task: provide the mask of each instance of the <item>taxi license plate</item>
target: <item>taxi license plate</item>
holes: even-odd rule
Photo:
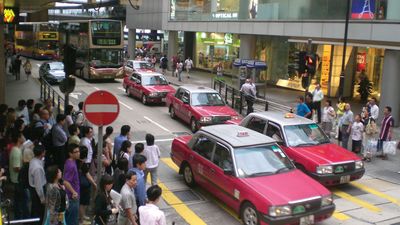
[[[341,176],[340,178],[340,182],[341,184],[350,182],[350,175],[345,175],[347,176]]]
[[[310,225],[314,224],[314,215],[308,215],[310,216],[301,217],[300,220],[300,225]]]
[[[161,101],[164,102],[166,101],[166,98],[162,98]]]

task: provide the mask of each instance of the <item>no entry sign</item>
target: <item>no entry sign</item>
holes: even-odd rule
[[[114,95],[107,91],[100,90],[92,93],[87,97],[84,103],[84,114],[87,120],[93,124],[99,126],[107,125],[112,123],[118,117],[120,109],[119,103],[117,99]]]

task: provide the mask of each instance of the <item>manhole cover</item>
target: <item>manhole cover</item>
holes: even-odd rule
[[[191,190],[181,190],[179,191],[173,191],[173,192],[181,201],[185,202],[198,201],[203,200],[200,196]]]

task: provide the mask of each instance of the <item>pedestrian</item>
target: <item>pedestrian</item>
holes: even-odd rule
[[[42,224],[44,213],[45,199],[44,188],[46,184],[46,180],[44,168],[44,164],[43,159],[45,155],[45,150],[44,146],[39,143],[35,143],[33,151],[35,157],[31,160],[29,164],[28,177],[31,199],[32,203],[31,204],[31,218],[40,218],[40,222],[33,223],[38,225]]]
[[[151,59],[151,63],[153,68],[155,68],[156,63],[157,59],[155,55],[153,55],[153,57]]]
[[[66,225],[65,217],[66,205],[67,198],[65,188],[62,181],[62,172],[56,164],[47,168],[46,173],[47,184],[46,187],[46,211],[44,220],[43,225]]]
[[[115,161],[113,151],[113,143],[111,137],[111,136],[113,132],[113,127],[111,126],[107,126],[106,129],[105,133],[103,137],[103,144],[105,148],[105,155],[107,159],[111,161],[111,165],[106,168],[105,169],[106,172],[111,175],[112,173],[112,169],[113,165],[115,168]]]
[[[135,145],[135,154],[143,154],[144,148],[144,144],[142,143],[138,143],[136,144]]]
[[[161,156],[159,147],[154,143],[155,139],[153,135],[151,134],[146,134],[145,138],[146,142],[146,145],[144,149],[144,155],[147,159],[146,164],[145,177],[145,181],[147,184],[147,178],[149,173],[150,173],[151,179],[151,185],[155,185],[157,184],[158,172],[158,168],[160,156]]]
[[[369,102],[369,106],[370,110],[369,108],[370,116],[376,121],[378,119],[379,115],[379,108],[376,103],[377,103],[377,99],[375,97],[371,97],[370,101]]]
[[[68,130],[69,126],[70,126],[75,123],[74,122],[72,116],[74,114],[74,110],[73,105],[70,105],[66,106],[64,115],[66,116],[65,122],[64,125],[64,130],[69,138],[70,134]]]
[[[44,105],[44,109],[48,110],[49,114],[49,118],[48,120],[49,122],[52,126],[56,124],[56,121],[54,117],[54,109],[52,99],[49,98],[45,100]]]
[[[30,75],[31,75],[32,66],[29,59],[27,58],[24,64],[23,65],[24,71],[26,75],[27,80],[28,80]]]
[[[34,126],[40,119],[40,112],[43,106],[44,105],[40,103],[36,103],[34,106],[32,114],[32,118],[31,125],[33,124]]]
[[[243,93],[247,104],[247,115],[253,112],[254,111],[253,106],[254,103],[256,98],[256,91],[255,87],[251,84],[251,79],[246,79],[245,83],[242,86],[240,90],[241,93]]]
[[[157,205],[159,203],[162,193],[162,189],[157,185],[155,185],[148,188],[147,193],[148,199],[148,203],[144,206],[140,206],[139,208],[139,212],[140,224],[145,225],[166,225],[166,219],[164,213],[159,209]]]
[[[125,182],[125,175],[128,171],[128,160],[125,157],[118,161],[117,166],[117,167],[114,171],[113,177],[114,181],[113,189],[118,192],[120,192],[121,189]]]
[[[189,73],[193,66],[193,62],[191,58],[189,56],[185,61],[184,63],[187,75],[188,80],[190,77]]]
[[[217,73],[217,77],[223,77],[223,73],[224,69],[221,62],[217,65],[216,71]]]
[[[126,181],[122,188],[120,193],[121,195],[121,199],[120,206],[122,210],[121,211],[118,216],[118,225],[137,225],[137,218],[136,214],[137,210],[135,194],[132,190],[136,187],[137,182],[137,178],[136,173],[130,171],[125,175]]]
[[[110,175],[106,174],[105,174],[101,177],[100,181],[100,185],[98,193],[96,196],[95,201],[95,215],[94,224],[97,225],[104,225],[115,224],[116,222],[116,215],[119,211],[117,206],[114,203],[110,195],[110,192],[112,188],[113,184],[113,179]]]
[[[88,164],[85,163],[88,153],[88,149],[84,146],[80,146],[79,149],[80,153],[78,154],[80,155],[78,160],[77,161],[77,165],[79,176],[80,193],[79,206],[79,224],[82,224],[84,220],[89,220],[91,219],[86,216],[86,210],[89,205],[90,205],[91,187],[93,186],[93,190],[96,191],[97,187],[97,185],[93,178],[89,172],[90,169]]]
[[[65,147],[68,140],[67,134],[64,130],[64,126],[66,118],[67,117],[63,114],[58,114],[56,118],[56,120],[57,124],[54,125],[52,131],[51,129],[52,135],[52,140],[54,156],[55,162],[58,166],[60,168],[64,168],[64,164],[66,156],[65,151]]]
[[[135,196],[137,205],[137,207],[145,205],[146,201],[146,185],[144,175],[144,171],[146,168],[146,164],[147,158],[144,156],[139,154],[135,154],[133,158],[133,162],[134,166],[133,168],[129,170],[135,172],[137,176],[137,185],[134,189]]]
[[[348,142],[350,135],[351,128],[353,121],[353,112],[351,111],[351,107],[349,103],[346,103],[344,113],[339,122],[339,124],[341,135],[342,147],[346,149],[348,149]]]
[[[162,70],[162,74],[165,75],[166,75],[166,71],[168,66],[168,59],[166,55],[165,55],[161,58],[160,62],[160,66]]]
[[[118,159],[119,160],[123,158],[127,159],[128,161],[129,159],[132,151],[131,149],[132,145],[131,141],[127,140],[125,140],[122,144],[121,148],[119,152]]]
[[[24,214],[29,210],[22,207],[26,206],[25,205],[23,199],[24,194],[22,186],[19,182],[18,177],[19,172],[22,167],[22,145],[24,141],[22,133],[17,131],[12,131],[11,139],[13,146],[10,153],[9,160],[9,170],[11,183],[13,184],[14,190],[14,218],[18,220],[19,219],[23,219]]]
[[[35,103],[34,99],[28,99],[26,103],[26,106],[28,110],[29,120],[31,122],[33,118],[33,112]]]
[[[25,100],[22,99],[18,101],[18,107],[16,109],[17,118],[19,118],[23,119],[26,126],[28,126],[30,123],[29,115],[29,111]]]
[[[364,109],[362,121],[364,125],[363,142],[363,149],[362,147],[363,155],[363,160],[367,162],[371,162],[372,156],[371,141],[375,140],[376,138],[375,136],[377,132],[378,132],[377,127],[375,120],[371,117],[367,109]]]
[[[14,65],[13,63],[14,68],[13,69],[15,77],[16,75],[16,80],[20,80],[20,71],[22,62],[20,58],[20,55],[17,55],[14,61]]]
[[[172,56],[171,60],[172,62],[172,77],[176,77],[174,76],[178,77],[177,63],[179,63],[178,57],[176,56]],[[161,62],[163,58],[161,58],[160,61]],[[161,63],[160,66],[161,68]]]
[[[80,140],[79,135],[80,131],[77,125],[75,124],[73,124],[69,126],[68,129],[70,136],[68,139],[68,144],[75,144],[79,145],[80,144]]]
[[[77,165],[77,161],[80,157],[80,150],[78,145],[74,144],[67,145],[67,149],[69,157],[66,161],[64,167],[64,173],[63,180],[64,178],[64,183],[68,197],[69,205],[66,211],[66,221],[68,225],[79,225],[79,209],[80,187],[80,183],[78,170]]]
[[[83,128],[84,127],[89,126],[89,124],[83,112],[83,102],[79,102],[78,105],[78,111],[74,112],[72,117],[75,124],[79,127],[82,132]]]
[[[346,102],[344,97],[340,96],[338,99],[338,103],[336,105],[337,109],[336,113],[337,117],[335,121],[335,129],[336,133],[335,138],[339,140],[337,141],[340,142],[341,140],[339,124],[339,122],[341,118],[344,114]]]
[[[364,127],[363,123],[361,121],[361,115],[357,114],[354,119],[355,120],[352,124],[351,128],[352,142],[352,152],[356,153],[357,154],[361,152],[362,143],[362,139],[363,135]]]
[[[313,97],[312,93],[308,92],[307,92],[305,96],[305,101],[304,101],[307,106],[311,112],[311,113],[306,116],[304,116],[308,119],[313,120],[316,124],[318,121],[316,120],[318,120],[316,112],[316,108],[314,103],[313,101]]]
[[[304,97],[302,96],[298,96],[297,101],[298,103],[296,111],[296,115],[303,117],[306,117],[311,114],[311,112],[307,105],[304,102]]]
[[[93,128],[91,127],[83,127],[83,128],[82,132],[83,136],[80,141],[80,146],[85,146],[88,150],[88,155],[85,162],[86,163],[90,165],[92,162],[93,156],[93,152],[94,152],[92,144],[93,134]]]
[[[120,130],[120,134],[114,138],[114,147],[113,151],[115,159],[116,158],[119,156],[119,152],[121,148],[122,144],[125,140],[129,140],[130,138],[130,133],[131,127],[128,125],[123,125]]]
[[[380,156],[383,160],[387,160],[388,159],[387,154],[386,155],[383,151],[383,143],[386,141],[391,141],[393,136],[393,132],[394,120],[391,114],[392,110],[393,109],[389,106],[386,106],[384,109],[384,116],[383,120],[381,124],[381,128],[379,136],[377,149],[378,151],[382,151],[382,155]]]
[[[335,111],[332,106],[331,100],[326,100],[325,103],[325,105],[322,111],[322,120],[321,127],[328,136],[330,138],[332,130],[333,122],[336,116]]]
[[[317,115],[318,119],[318,123],[321,123],[321,103],[324,98],[324,95],[322,90],[320,84],[316,84],[314,91],[312,92],[313,98],[313,103],[316,110]]]
[[[182,61],[178,61],[176,65],[176,70],[178,78],[178,81],[182,82],[182,75],[183,67],[183,63]]]

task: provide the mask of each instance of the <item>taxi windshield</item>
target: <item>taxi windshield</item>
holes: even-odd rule
[[[285,126],[284,129],[285,134],[286,134],[288,145],[293,147],[306,146],[310,146],[322,144],[330,142],[329,138],[325,135],[320,127],[316,124],[303,124],[299,125],[295,125]]]
[[[268,146],[263,146],[249,147],[239,148],[235,150],[235,156],[237,168],[238,175],[241,177],[252,177],[263,176],[275,174],[295,168],[288,158],[283,152],[277,145],[270,145]]]
[[[192,106],[224,106],[225,104],[221,97],[218,93],[193,93],[192,96]]]
[[[165,77],[160,75],[161,76],[143,76],[142,79],[142,85],[145,86],[163,85],[168,85],[168,82]]]

